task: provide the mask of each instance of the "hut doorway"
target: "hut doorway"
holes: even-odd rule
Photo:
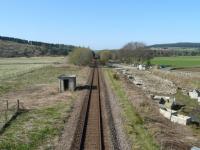
[[[69,80],[64,80],[64,90],[66,91],[69,87]]]

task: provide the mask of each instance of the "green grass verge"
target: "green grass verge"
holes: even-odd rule
[[[67,116],[68,118],[69,113],[71,110],[72,99],[67,103],[61,102],[53,106],[46,108],[44,108],[33,110],[23,113],[19,116],[12,123],[0,137],[0,149],[11,150],[31,150],[38,149],[39,145],[43,149],[53,149],[54,147],[54,143],[55,137],[58,137],[61,133],[62,130],[64,126],[64,119],[65,121]]]
[[[183,68],[186,67],[200,67],[200,56],[182,56],[178,57],[156,57],[153,59],[151,61],[152,64],[161,65],[169,65],[173,67]]]
[[[116,80],[113,77],[113,73],[111,69],[105,69],[104,71],[107,78],[111,87],[117,96],[119,101],[119,103],[122,109],[122,114],[125,120],[124,125],[125,130],[132,143],[132,149],[145,150],[155,150],[159,149],[159,147],[156,143],[154,139],[149,133],[147,129],[145,127],[143,119],[140,116],[136,111],[132,105],[133,104],[129,101],[125,91],[121,85],[122,85],[122,81]]]

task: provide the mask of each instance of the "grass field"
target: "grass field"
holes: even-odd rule
[[[200,67],[200,56],[181,56],[179,57],[158,57],[154,58],[151,62],[153,63],[151,64],[164,65],[170,65],[172,67],[184,68],[185,67]]]
[[[45,149],[55,149],[54,145],[55,141],[55,137],[59,137],[64,126],[64,121],[68,116],[72,108],[72,99],[67,100],[69,101],[56,103],[55,105],[44,108],[36,109],[23,113],[14,120],[7,130],[0,136],[0,149],[3,150],[24,150]]]
[[[4,80],[4,79],[16,76],[22,74],[32,71],[36,69],[38,69],[51,64],[61,63],[64,61],[64,57],[35,57],[27,58],[23,57],[19,57],[17,58],[0,58],[0,80]]]
[[[72,106],[74,101],[77,100],[78,92],[70,92],[58,93],[58,81],[57,77],[62,74],[75,74],[78,76],[77,83],[85,82],[87,75],[88,70],[82,67],[78,67],[71,65],[58,65],[51,65],[54,64],[61,63],[64,61],[64,57],[36,57],[34,58],[8,58],[0,59],[0,77],[1,75],[0,84],[0,107],[2,107],[3,101],[1,100],[7,100],[11,101],[19,98],[20,102],[24,109],[24,112],[18,115],[18,117],[14,120],[11,123],[6,129],[3,134],[0,135],[0,149],[11,150],[21,150],[44,149],[55,149],[55,146],[59,139],[59,137],[68,118],[73,108]]]
[[[20,64],[18,63],[27,64],[37,64],[52,63],[56,63],[63,62],[64,58],[65,57],[17,57],[15,58],[0,58],[0,65],[5,64]]]

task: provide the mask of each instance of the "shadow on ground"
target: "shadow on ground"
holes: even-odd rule
[[[84,85],[80,85],[76,87],[76,91],[86,90],[90,90],[92,88],[93,89],[97,89],[97,86]]]

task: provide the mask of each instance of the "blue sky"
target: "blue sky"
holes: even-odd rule
[[[139,41],[144,42],[147,44],[177,42],[200,42],[200,0],[0,0],[0,35],[47,42],[71,44],[90,47],[94,49],[115,48],[120,48],[126,43],[132,41]]]

